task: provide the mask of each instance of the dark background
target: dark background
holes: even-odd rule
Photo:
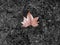
[[[60,0],[0,0],[0,45],[60,45]],[[39,18],[38,22],[39,20],[39,26],[34,28],[35,27],[28,26],[30,27],[25,28],[20,26],[23,25],[21,23],[23,20],[23,16],[25,16],[25,18],[28,12],[29,10],[33,16],[36,17],[38,16]]]

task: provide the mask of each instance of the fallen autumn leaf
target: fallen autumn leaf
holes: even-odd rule
[[[23,21],[24,22],[20,22],[23,24],[22,27],[26,27],[30,26],[37,27],[39,22],[38,19],[40,18],[38,17],[33,18],[32,14],[29,12],[28,11],[27,18],[26,17],[22,17],[24,18]]]

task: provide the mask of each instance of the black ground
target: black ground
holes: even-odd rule
[[[0,0],[0,45],[60,45],[60,0]],[[35,27],[30,27],[32,26],[25,28],[21,27],[22,24],[21,23],[23,20],[23,16],[27,17],[26,16],[26,15],[29,10],[33,16],[36,17],[38,16],[39,18],[39,26],[34,28]]]

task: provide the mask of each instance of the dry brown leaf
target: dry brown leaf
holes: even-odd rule
[[[32,14],[29,12],[28,11],[27,18],[24,17],[23,22],[20,22],[23,24],[22,27],[26,27],[30,26],[37,27],[39,22],[38,21],[39,17],[37,17],[33,18]]]

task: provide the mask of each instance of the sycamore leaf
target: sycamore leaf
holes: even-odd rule
[[[32,14],[29,12],[28,11],[27,18],[23,17],[24,18],[22,23],[21,21],[22,25],[23,23],[22,27],[26,27],[30,26],[37,27],[39,22],[38,21],[39,17],[37,17],[33,18]]]

